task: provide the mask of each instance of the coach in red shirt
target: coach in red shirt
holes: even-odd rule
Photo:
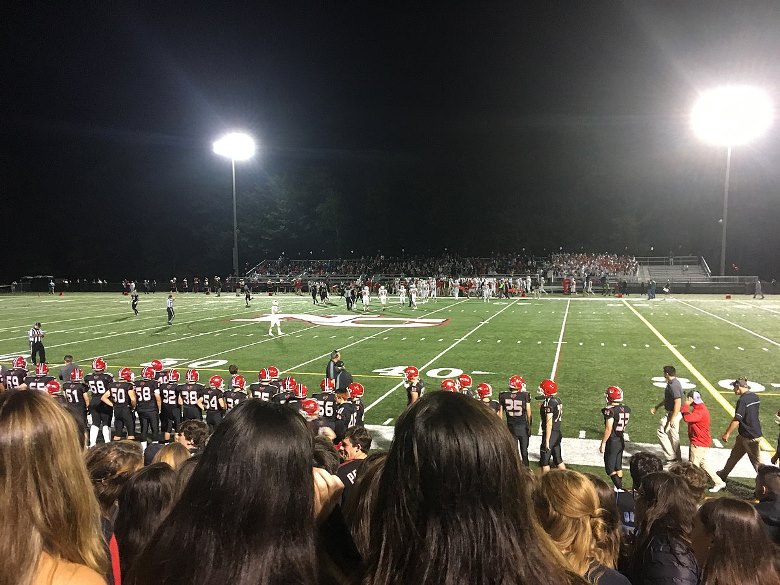
[[[726,487],[726,483],[717,475],[707,461],[707,454],[712,441],[710,429],[710,414],[699,392],[695,391],[689,391],[686,396],[682,413],[683,419],[688,425],[688,435],[690,444],[689,461],[702,469],[708,474],[715,484],[709,491],[715,494]]]

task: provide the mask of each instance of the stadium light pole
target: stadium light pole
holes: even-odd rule
[[[717,146],[726,147],[726,168],[725,172],[720,265],[720,275],[725,277],[728,199],[729,193],[731,160],[733,147],[746,144],[762,135],[771,125],[773,118],[772,104],[766,93],[755,87],[739,85],[728,85],[714,88],[701,93],[691,112],[691,125],[694,132],[703,142]]]
[[[248,160],[254,156],[256,149],[255,141],[252,137],[246,134],[238,132],[233,132],[225,135],[213,143],[213,153],[231,159],[232,177],[233,219],[233,261],[234,277],[239,277],[238,250],[237,210],[236,199],[236,183],[235,162],[238,161]]]

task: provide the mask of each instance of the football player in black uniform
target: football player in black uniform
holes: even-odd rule
[[[606,407],[602,411],[605,427],[599,450],[604,456],[605,471],[617,489],[622,489],[622,458],[625,445],[624,432],[629,422],[631,409],[622,404],[624,394],[621,388],[614,386],[609,386],[605,392]]]
[[[160,427],[161,396],[158,382],[155,379],[156,373],[153,367],[143,367],[141,380],[135,383],[135,391],[137,399],[136,408],[140,424],[140,438],[144,451],[147,446],[147,433],[151,429],[151,441],[159,441]]]
[[[70,379],[63,384],[62,389],[69,409],[77,419],[83,422],[84,429],[88,429],[87,408],[89,397],[88,388],[84,382],[84,374],[81,368],[75,367],[70,374]]]
[[[281,389],[272,396],[271,401],[280,404],[286,404],[295,398],[294,394],[297,384],[293,377],[289,376],[282,382]]]
[[[365,406],[362,399],[364,392],[364,388],[362,384],[354,382],[349,385],[350,397],[351,402],[355,405],[355,422],[354,426],[364,427],[364,416]]]
[[[477,397],[484,403],[501,418],[501,407],[499,402],[491,398],[492,396],[492,386],[487,383],[480,383],[477,387]]]
[[[245,388],[246,388],[246,381],[243,375],[238,374],[231,376],[231,388],[227,390],[223,393],[227,413],[241,402],[248,398]]]
[[[209,380],[209,387],[205,389],[201,397],[200,402],[206,414],[206,422],[208,426],[210,434],[214,432],[218,426],[222,421],[225,408],[225,402],[223,392],[223,377],[214,374]]]
[[[47,384],[51,381],[55,379],[54,377],[49,375],[49,369],[47,363],[42,362],[35,365],[35,373],[32,377],[28,375],[24,380],[24,383],[29,390],[36,390],[42,392],[47,392]]]
[[[321,383],[321,393],[315,394],[311,397],[317,401],[319,409],[318,415],[320,428],[327,427],[335,432],[335,427],[336,405],[332,381],[326,382],[326,378]]]
[[[472,398],[477,398],[477,394],[472,389],[473,379],[467,374],[461,374],[455,379],[456,383],[458,392],[466,395]]]
[[[407,405],[410,405],[422,397],[425,391],[424,383],[420,378],[419,369],[413,366],[409,366],[404,370],[405,376],[405,380],[404,384],[406,388],[407,396]]]
[[[113,382],[113,376],[105,371],[107,366],[106,362],[101,356],[92,361],[93,372],[85,376],[84,382],[89,389],[91,394],[89,409],[91,420],[89,444],[96,445],[97,437],[101,431],[105,443],[110,442],[110,429],[113,411],[111,407],[101,400],[103,395],[107,392],[109,387]]]
[[[202,420],[202,411],[200,405],[200,399],[205,389],[203,385],[199,383],[199,372],[194,369],[189,369],[186,374],[186,384],[180,385],[177,388],[183,407],[183,420]]]
[[[179,385],[180,375],[178,371],[174,369],[167,370],[165,378],[167,380],[160,385],[161,395],[161,409],[160,416],[164,441],[171,441],[171,434],[177,432],[182,420],[181,406],[182,402],[179,389],[182,387]]]
[[[134,376],[131,368],[121,368],[118,373],[118,379],[110,384],[108,389],[101,398],[104,403],[113,408],[114,426],[113,440],[117,441],[123,439],[122,433],[127,431],[127,439],[135,440],[135,417],[133,412],[136,402],[136,396],[133,382]]]
[[[557,385],[553,380],[545,379],[540,383],[539,390],[543,396],[540,411],[542,430],[542,440],[540,450],[540,463],[543,474],[550,470],[550,460],[559,469],[566,469],[562,459],[561,448],[562,437],[560,427],[562,416],[562,404],[557,395]]]
[[[262,368],[258,374],[258,381],[249,386],[249,393],[251,397],[268,402],[271,400],[272,395],[276,393],[279,390],[275,388],[274,389],[268,388],[271,381],[270,373],[268,368]]]
[[[3,382],[6,390],[19,389],[25,389],[24,382],[28,375],[26,359],[22,356],[17,356],[12,363],[12,368],[5,371]]]
[[[334,428],[336,436],[335,443],[342,442],[348,428],[355,426],[356,418],[356,412],[355,405],[349,399],[349,388],[344,388],[336,391],[335,396],[336,410]]]
[[[530,397],[524,379],[518,375],[514,375],[509,378],[509,389],[499,394],[499,403],[505,414],[508,428],[511,433],[517,440],[522,460],[526,467],[530,466],[528,455],[529,438],[531,434],[532,413]]]

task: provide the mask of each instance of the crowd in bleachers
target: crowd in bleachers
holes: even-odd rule
[[[555,277],[562,277],[570,275],[583,278],[587,275],[601,276],[606,274],[612,276],[636,276],[638,269],[638,262],[634,256],[610,254],[576,253],[558,253],[551,256],[549,263],[544,267]]]

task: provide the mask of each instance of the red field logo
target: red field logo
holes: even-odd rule
[[[406,318],[386,317],[379,315],[320,315],[298,314],[280,314],[277,316],[283,320],[293,320],[305,322],[314,325],[336,327],[379,328],[414,328],[440,326],[446,323],[449,319],[425,318]],[[242,318],[230,320],[236,322],[269,322],[273,319],[270,314],[254,318]]]

